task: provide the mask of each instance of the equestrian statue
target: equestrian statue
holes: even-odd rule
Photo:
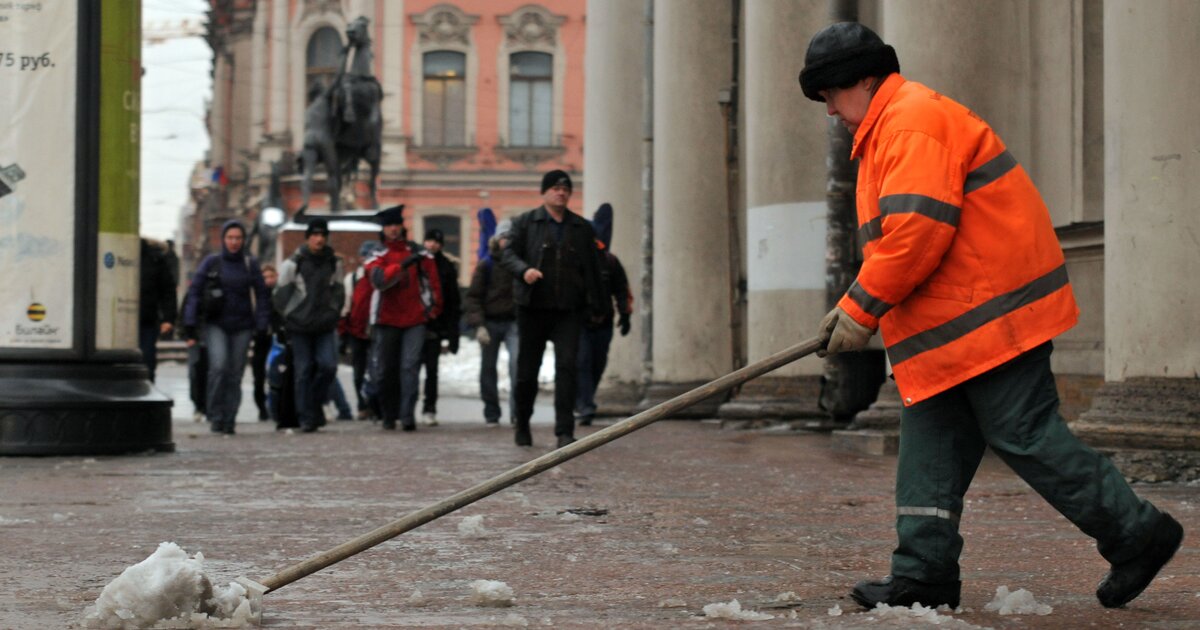
[[[367,17],[357,17],[347,28],[348,43],[342,50],[336,75],[328,85],[315,84],[308,93],[309,103],[306,110],[303,149],[297,161],[303,176],[301,214],[308,208],[313,177],[318,164],[324,164],[331,212],[339,212],[341,188],[355,179],[360,160],[366,160],[370,170],[369,189],[371,208],[378,206],[376,191],[378,175],[380,169],[382,120],[380,108],[382,89],[372,73],[373,56]]]

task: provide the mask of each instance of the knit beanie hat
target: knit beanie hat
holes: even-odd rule
[[[326,219],[322,218],[313,218],[307,225],[305,232],[305,237],[306,239],[314,234],[322,234],[328,236],[329,232],[328,223]]]
[[[565,185],[569,190],[573,190],[573,183],[568,173],[560,169],[556,169],[545,173],[542,179],[541,184],[540,192],[544,194],[550,188],[560,185]]]
[[[898,59],[893,47],[885,44],[877,34],[862,24],[855,22],[838,22],[830,25],[817,32],[810,41],[805,58],[805,65],[798,78],[806,97],[819,103],[826,100],[818,93],[826,89],[847,87],[864,78],[875,76],[883,77],[899,71]]]

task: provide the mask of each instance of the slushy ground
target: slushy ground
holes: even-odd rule
[[[853,455],[832,450],[827,435],[773,430],[733,431],[715,422],[663,421],[270,594],[264,600],[264,628],[532,627],[565,628],[789,627],[814,628],[919,627],[927,622],[861,611],[846,595],[856,579],[885,575],[892,546],[894,458]],[[550,397],[542,393],[535,415],[533,449],[515,448],[506,416],[501,426],[485,426],[470,374],[447,386],[437,427],[386,433],[371,421],[333,422],[315,435],[275,431],[272,423],[259,422],[246,395],[235,436],[210,435],[205,424],[192,423],[183,365],[161,365],[159,386],[178,399],[173,430],[178,452],[114,457],[1,458],[0,467],[0,629],[78,628],[85,609],[124,568],[145,559],[164,540],[204,554],[207,573],[221,585],[240,575],[259,579],[548,452],[553,443]],[[1179,485],[1138,486],[1137,491],[1176,516],[1188,530],[1183,549],[1145,593],[1125,610],[1102,609],[1092,593],[1108,567],[1085,538],[992,456],[980,469],[963,518],[963,608],[945,627],[1042,628],[1200,628],[1199,488]],[[1048,615],[1004,616],[984,609],[1000,586],[1026,589],[1054,611]],[[514,606],[494,609],[473,604],[472,582],[498,580],[513,588]],[[773,615],[769,621],[706,619],[703,607],[737,599],[743,609]]]

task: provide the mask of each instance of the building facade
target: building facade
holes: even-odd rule
[[[209,176],[195,191],[196,209],[184,231],[203,238],[191,238],[193,260],[216,247],[215,232],[225,219],[238,217],[253,225],[268,199],[273,164],[281,174],[282,208],[291,216],[303,205],[296,158],[302,147],[307,96],[311,87],[328,84],[336,72],[348,25],[359,16],[369,19],[373,73],[382,87],[382,157],[378,185],[378,207],[405,204],[410,238],[418,239],[430,228],[443,230],[448,251],[463,260],[460,281],[468,281],[478,240],[477,210],[489,206],[500,219],[540,205],[539,178],[546,169],[561,168],[575,174],[577,194],[582,190],[584,0],[467,0],[448,2],[429,0],[212,0],[208,39],[213,51],[214,90],[208,118],[211,146],[205,169]],[[343,200],[342,208],[370,208],[366,185],[361,176]],[[322,169],[317,176],[308,212],[324,214],[329,206]]]

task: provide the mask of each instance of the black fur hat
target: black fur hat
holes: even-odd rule
[[[806,52],[805,65],[799,76],[799,81],[806,98],[820,102],[826,101],[818,92],[826,89],[847,87],[866,77],[878,76],[883,77],[899,71],[898,58],[893,47],[885,44],[877,34],[862,24],[855,22],[839,22],[827,26],[813,36]]]

